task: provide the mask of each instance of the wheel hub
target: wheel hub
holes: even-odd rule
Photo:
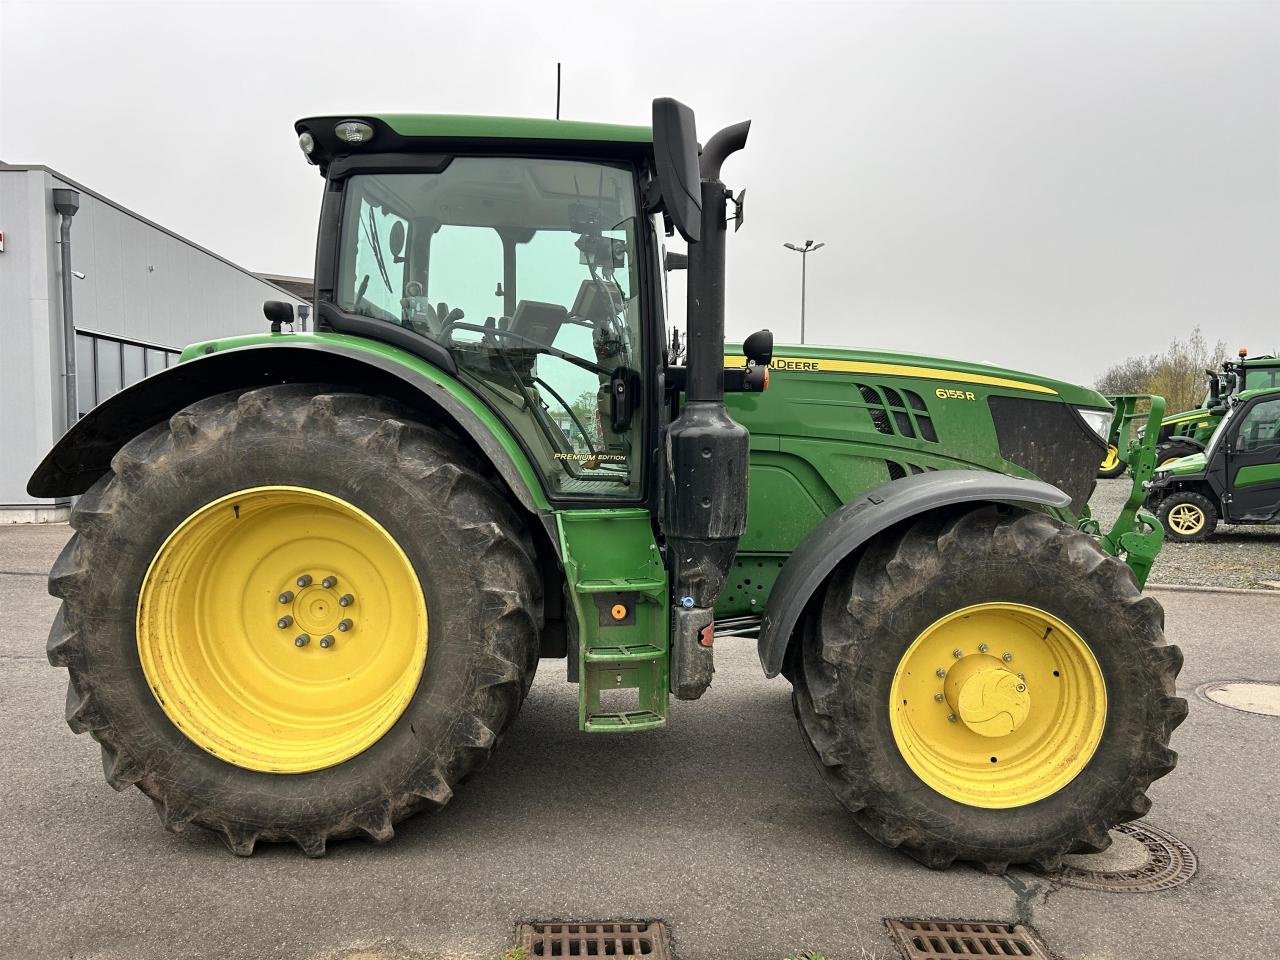
[[[139,593],[137,627],[139,657],[147,680],[167,716],[192,742],[225,761],[251,770],[302,774],[346,761],[378,741],[395,724],[416,691],[427,651],[427,620],[422,588],[412,564],[386,529],[361,509],[335,496],[299,487],[255,487],[223,497],[198,509],[172,532],[152,562]]]
[[[1089,763],[1105,729],[1107,699],[1102,672],[1085,640],[1063,620],[1037,607],[1016,603],[994,602],[963,607],[933,622],[912,643],[901,657],[890,686],[890,719],[893,736],[902,758],[926,786],[951,799],[975,807],[1002,809],[1023,806],[1052,795],[1072,781]]]
[[[1003,737],[1015,731],[1026,721],[1031,709],[1031,699],[1026,683],[1006,667],[1001,660],[986,654],[966,655],[948,671],[944,687],[944,698],[956,716],[971,731],[985,737]]]

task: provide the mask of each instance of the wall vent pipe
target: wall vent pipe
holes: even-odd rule
[[[78,399],[76,357],[76,335],[73,310],[71,231],[72,219],[79,208],[79,192],[68,188],[56,188],[52,190],[54,208],[60,216],[60,239],[62,298],[62,320],[64,353],[65,411],[66,430],[70,430],[78,420]]]

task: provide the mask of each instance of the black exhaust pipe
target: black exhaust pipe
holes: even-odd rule
[[[688,374],[685,403],[679,417],[666,429],[667,471],[662,524],[672,559],[674,606],[670,688],[678,699],[696,699],[709,687],[713,672],[713,609],[722,591],[746,522],[749,438],[747,430],[730,418],[724,404],[724,296],[728,191],[720,178],[721,165],[731,155],[745,146],[750,123],[745,121],[719,131],[707,142],[700,159],[701,220],[699,241],[690,243],[687,310]]]

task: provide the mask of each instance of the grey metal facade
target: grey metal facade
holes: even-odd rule
[[[240,267],[47,168],[0,164],[0,231],[4,234],[0,259],[0,522],[57,520],[66,517],[65,504],[31,498],[24,491],[28,475],[62,432],[65,423],[59,218],[52,203],[52,190],[67,187],[79,191],[80,206],[72,221],[71,246],[73,278],[73,314],[76,328],[80,414],[122,387],[176,359],[176,352],[189,342],[264,329],[262,302],[269,299],[304,302]]]

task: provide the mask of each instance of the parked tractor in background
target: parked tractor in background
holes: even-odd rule
[[[1226,410],[1204,448],[1166,463],[1157,470],[1148,489],[1146,506],[1158,517],[1170,539],[1184,543],[1207,539],[1221,522],[1232,524],[1274,524],[1280,516],[1280,388],[1264,388],[1233,393],[1226,400]]]
[[[1220,372],[1207,370],[1208,390],[1200,406],[1193,409],[1170,414],[1161,421],[1157,441],[1157,466],[1164,466],[1181,457],[1203,452],[1227,409],[1230,397],[1243,391],[1280,387],[1280,359],[1270,354],[1249,359],[1246,348],[1240,348],[1237,361],[1223,361]],[[1118,452],[1120,448],[1111,444],[1097,474],[1102,478],[1112,478],[1122,475],[1128,466]]]
[[[1016,861],[1053,867],[1066,852],[1106,848],[1109,827],[1147,812],[1146,787],[1175,767],[1169,737],[1187,710],[1173,688],[1182,655],[1164,642],[1161,607],[1140,589],[1160,544],[1160,527],[1136,512],[1154,461],[1154,440],[1126,451],[1136,468],[1131,500],[1108,533],[1086,516],[1094,469],[1125,413],[1088,388],[983,365],[860,351],[774,346],[767,331],[724,354],[725,226],[743,212],[720,178],[721,165],[746,142],[745,122],[697,144],[691,111],[672,100],[656,100],[652,128],[554,121],[407,115],[310,118],[297,123],[300,147],[325,178],[316,260],[315,333],[291,334],[288,304],[267,304],[271,332],[192,345],[177,365],[121,392],[86,416],[45,458],[28,485],[36,497],[74,497],[73,537],[51,571],[50,591],[63,601],[49,637],[49,661],[70,671],[67,723],[100,741],[107,781],[147,793],[167,828],[208,827],[244,856],[260,842],[289,841],[318,856],[335,837],[392,838],[395,823],[421,809],[439,809],[487,759],[521,707],[541,658],[565,659],[586,733],[640,733],[666,724],[669,697],[696,699],[712,684],[715,638],[755,633],[764,673],[790,679],[801,730],[835,796],[870,834],[936,868],[964,859],[997,871]],[[688,244],[687,367],[664,356],[664,238],[677,230]]]

